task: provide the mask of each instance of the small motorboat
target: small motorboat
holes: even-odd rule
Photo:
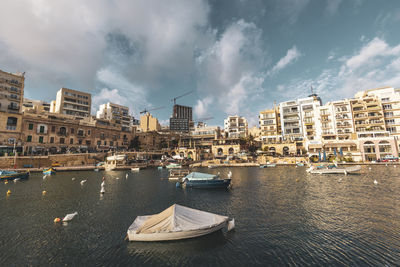
[[[51,168],[47,168],[43,169],[43,174],[47,175],[51,175],[56,174],[56,170],[54,168],[50,167]]]
[[[304,163],[297,163],[295,164],[299,167],[301,167],[305,166]]]
[[[140,170],[140,168],[138,167],[134,168],[131,168],[131,171],[134,172],[139,172]]]
[[[183,186],[194,188],[226,188],[230,186],[232,173],[230,172],[229,171],[228,178],[224,179],[220,179],[219,174],[216,175],[212,174],[196,172],[192,172],[187,175],[188,176],[183,177],[181,182],[179,183]]]
[[[179,164],[175,163],[172,163],[168,165],[165,167],[168,169],[182,168],[183,167]]]
[[[0,180],[7,180],[24,179],[28,179],[30,174],[30,172],[29,171],[25,171],[21,172],[13,171],[0,170]]]
[[[209,169],[213,168],[217,168],[219,166],[217,165],[208,165],[208,168],[211,168]]]
[[[234,220],[229,218],[229,217],[190,208],[176,204],[175,204],[160,213],[152,215],[142,216],[137,216],[133,223],[128,229],[127,234],[129,241],[159,241],[178,240],[202,236],[222,229],[226,227],[228,231],[234,228]]]
[[[320,168],[312,166],[306,170],[308,173],[317,174],[345,174],[345,175],[349,174],[353,174],[358,173],[361,171],[361,166],[359,165],[355,165],[357,166],[345,167],[343,168],[335,166],[336,167],[331,167],[329,166],[325,168]]]
[[[265,168],[276,167],[276,164],[267,163],[269,164],[260,165],[260,168]]]

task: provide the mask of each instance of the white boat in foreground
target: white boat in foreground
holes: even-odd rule
[[[359,173],[361,169],[361,165],[358,165],[354,166],[341,168],[339,167],[327,168],[329,167],[323,168],[317,168],[313,166],[312,166],[308,169],[306,171],[313,174],[346,174],[344,175],[350,174]]]
[[[138,216],[129,228],[127,232],[129,241],[161,241],[185,239],[202,236],[219,230],[226,227],[230,230],[234,228],[234,220],[229,220],[228,217],[190,208],[176,204],[175,204],[158,214],[145,216]]]

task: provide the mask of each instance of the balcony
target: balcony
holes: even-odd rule
[[[58,134],[56,135],[61,136],[67,136],[67,132],[65,131],[60,131],[56,133]]]
[[[6,128],[6,130],[10,130],[15,131],[16,129],[16,125],[7,125]]]

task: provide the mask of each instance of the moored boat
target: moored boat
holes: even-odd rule
[[[234,228],[234,219],[230,220],[229,217],[190,208],[176,204],[175,204],[160,213],[152,215],[142,216],[137,216],[133,223],[128,229],[127,234],[129,241],[161,241],[176,240],[199,237],[222,229],[227,226],[228,231]]]
[[[169,180],[179,180],[184,177],[188,175],[190,173],[188,169],[171,169],[169,175]]]
[[[140,171],[140,168],[138,167],[134,167],[136,168],[131,168],[132,173],[133,172],[137,172]]]
[[[299,167],[303,167],[304,165],[304,163],[297,163],[295,164]]]
[[[230,172],[229,171],[228,178],[224,179],[220,179],[219,174],[216,175],[212,174],[196,172],[191,172],[193,173],[190,173],[186,176],[182,178],[181,186],[182,185],[187,187],[196,188],[226,188],[230,185],[231,181],[231,177],[232,173]]]
[[[269,164],[260,165],[260,168],[267,168],[272,167],[276,167],[276,164],[272,164],[268,163]]]
[[[51,175],[56,174],[56,170],[54,168],[50,167],[51,168],[47,168],[43,169],[43,174],[47,175]]]
[[[166,166],[167,169],[181,168],[183,167],[179,164],[175,163],[172,163]]]
[[[321,168],[317,168],[313,166],[306,170],[308,173],[317,174],[345,174],[345,175],[349,174],[353,174],[358,173],[361,171],[361,167],[360,165],[356,165],[356,166],[347,167],[341,168],[343,167],[331,167]]]
[[[24,179],[28,179],[30,174],[30,172],[29,171],[25,171],[21,172],[13,171],[0,170],[0,180],[7,180]]]

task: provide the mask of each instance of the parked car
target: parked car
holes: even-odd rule
[[[385,155],[387,156],[383,157],[382,162],[398,162],[399,160],[399,158],[392,155]]]

